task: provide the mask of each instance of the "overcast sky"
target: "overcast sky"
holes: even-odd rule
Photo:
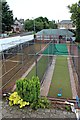
[[[46,17],[50,20],[57,20],[55,21],[60,20],[69,20],[71,15],[69,12],[68,8],[67,7],[67,6],[72,4],[78,2],[78,0],[5,0],[7,1],[9,5],[11,10],[13,10],[14,19],[16,16],[19,20],[21,18],[26,19],[30,18],[29,19],[35,18],[41,16]]]

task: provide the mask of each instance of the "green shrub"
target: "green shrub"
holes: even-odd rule
[[[31,108],[37,110],[35,109],[42,108],[49,108],[50,106],[50,101],[45,97],[43,98],[39,98],[38,101],[34,101],[30,106]]]
[[[18,96],[19,94],[21,98],[25,101],[27,101],[31,103],[38,100],[40,96],[40,82],[38,77],[34,77],[33,75],[32,79],[26,79],[28,78],[22,79],[20,79],[16,81],[16,91],[18,92]]]
[[[72,110],[71,109],[71,107],[67,105],[66,104],[65,109],[68,111]]]

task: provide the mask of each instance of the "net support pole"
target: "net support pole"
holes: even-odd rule
[[[36,78],[38,76],[37,71],[37,55],[35,50],[35,65],[36,71],[35,69],[36,74]],[[35,33],[34,35],[34,43],[36,42]],[[34,44],[34,45],[35,45],[36,44]],[[35,48],[35,47],[34,46],[34,48]]]
[[[5,60],[6,62],[5,58],[4,53],[3,51],[2,54],[3,56],[4,68],[6,74],[6,65]]]
[[[42,45],[41,40],[41,34],[40,37],[40,51],[41,49],[41,43]]]
[[[48,46],[48,67],[49,65],[49,54],[50,50]],[[50,45],[50,44],[49,43],[49,45]]]
[[[21,54],[21,61],[23,67],[23,52],[22,43],[21,46],[21,52],[22,56]]]
[[[36,72],[36,78],[38,76],[37,69],[37,55],[35,53],[35,60]]]
[[[4,66],[5,74],[6,72],[6,65],[5,61],[6,61],[4,54],[3,48],[1,44],[2,50],[2,54]]]

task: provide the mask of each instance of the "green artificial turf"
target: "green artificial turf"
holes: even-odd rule
[[[46,71],[48,64],[48,57],[44,56],[37,62],[37,75],[39,78],[41,82],[43,76]],[[36,76],[36,66],[34,66],[32,70],[31,70],[27,76],[28,79],[32,78],[32,76]]]
[[[60,97],[65,98],[72,98],[72,93],[70,83],[70,79],[68,67],[67,57],[64,57],[58,56],[56,60],[55,68],[54,71],[51,83],[49,91],[48,96],[53,97],[58,97],[57,95],[59,92],[60,87],[62,90],[62,96]]]
[[[66,44],[51,44],[53,43],[49,44],[47,48],[43,51],[43,54],[47,54],[60,55],[68,55],[68,52]]]

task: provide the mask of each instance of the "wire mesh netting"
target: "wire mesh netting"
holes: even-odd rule
[[[33,76],[38,76],[40,80],[41,84],[42,83],[47,70],[51,63],[54,58],[54,56],[64,56],[71,57],[76,71],[78,75],[78,81],[80,86],[80,67],[79,69],[80,61],[80,45],[78,45],[72,42],[69,44],[64,43],[66,42],[60,43],[59,42],[57,43],[54,39],[50,39],[50,41],[48,42],[41,42],[43,41],[36,42],[32,41],[19,44],[14,47],[10,48],[11,49],[3,50],[1,53],[1,57],[2,59],[0,60],[1,62],[0,68],[2,68],[2,75],[0,75],[0,81],[2,78],[2,85],[3,91],[9,91],[11,90],[13,85],[14,85],[16,80],[20,78],[30,67],[34,62],[34,67],[32,69],[26,77],[31,78]]]
[[[36,54],[32,54],[35,56],[35,63],[36,63],[32,70],[31,70],[27,76],[27,78],[31,78],[34,74],[34,76],[38,76],[40,80],[41,84],[43,81],[44,77],[46,74],[46,72],[49,66],[51,65],[52,61],[53,60],[55,55],[68,55],[67,45],[65,44],[56,44],[54,40],[50,41],[49,43],[45,43],[45,46],[42,48],[44,49],[42,49],[38,52]],[[40,43],[39,41],[39,45],[42,45]]]
[[[79,85],[80,83],[80,43],[78,46],[78,71],[79,81]]]
[[[56,44],[50,43],[46,49],[44,50],[42,54],[48,54],[51,55],[49,54],[58,55],[68,55],[67,45],[65,44]]]
[[[73,63],[75,68],[78,74],[78,56],[79,58],[78,53],[78,45],[73,43],[71,43],[70,46],[70,53],[72,56]],[[74,58],[74,56],[75,56],[75,57]]]
[[[79,66],[78,68],[79,62],[78,64],[79,60],[79,56],[78,53],[79,55],[78,51],[79,53],[79,48],[77,44],[75,44],[72,42],[69,44],[59,43],[55,43],[55,41],[53,40],[51,41],[45,45],[44,49],[42,51],[42,49],[38,52],[37,53],[35,56],[40,55],[42,55],[42,60],[45,61],[45,64],[47,64],[47,66],[51,63],[52,59],[52,57],[56,55],[56,56],[60,55],[58,56],[67,56],[67,58],[71,58],[73,61],[74,66],[77,73],[79,76],[80,71],[79,70]],[[36,66],[37,66],[34,71],[36,71],[35,76],[37,72],[37,74],[39,77],[41,81],[42,77],[39,76],[39,74],[43,71],[40,71],[41,67],[40,69],[41,64],[43,66],[44,65],[44,62],[40,64],[40,62],[39,64],[40,60],[38,61],[37,59],[37,63]],[[37,68],[37,71],[36,70]]]
[[[34,54],[40,51],[45,45],[46,44],[39,45],[41,44],[35,43],[33,42],[35,41],[31,41],[23,43],[22,43],[8,49],[4,50],[0,53],[1,58],[0,61],[1,65],[0,63],[0,70],[2,71],[0,75],[0,84],[2,80],[2,86],[1,84],[0,89],[3,89],[3,91],[7,91],[6,92],[11,90],[14,85],[16,80],[20,78],[29,68],[35,61],[35,55],[28,55],[30,54]],[[1,46],[4,47],[7,45],[5,44],[3,45]]]
[[[80,43],[78,46],[78,75],[79,87],[79,91],[78,89],[79,93],[79,98],[80,96]]]
[[[75,81],[78,94],[80,97],[80,44],[72,42],[70,42],[70,51],[71,59],[73,63],[73,71],[77,73],[78,79],[78,81]]]
[[[40,56],[39,55],[37,56],[37,55],[35,57],[37,57],[37,58],[35,58],[35,61],[36,61],[35,65],[32,70],[30,71],[29,74],[27,75],[27,78],[32,78],[32,76],[38,76],[40,80],[40,82],[42,83],[43,81],[44,76],[46,75],[46,71],[47,71],[48,67],[49,66],[52,60],[52,57],[51,56]],[[38,59],[37,58],[38,58]]]
[[[72,63],[73,73],[76,72],[76,73],[78,77],[78,83],[77,80],[75,77],[74,75],[74,77],[76,84],[77,91],[79,96],[80,92],[80,44],[77,44],[72,41],[69,42],[65,44],[63,43],[64,44],[60,43],[55,43],[55,41],[50,41],[48,45],[47,43],[47,45],[44,50],[44,51],[39,52],[42,54],[42,55],[48,57],[57,55],[55,56],[66,56],[68,60],[69,59],[71,60],[69,61],[73,61],[69,63]]]

